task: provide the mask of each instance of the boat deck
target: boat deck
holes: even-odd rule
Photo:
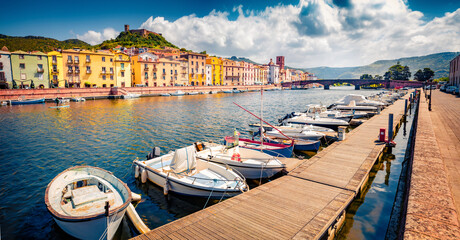
[[[292,171],[287,175],[257,187],[247,192],[157,228],[143,235],[138,236],[137,239],[288,239],[318,239],[324,236],[333,235],[337,227],[345,219],[345,210],[367,181],[370,170],[384,148],[384,144],[375,142],[380,128],[387,128],[389,112],[394,114],[394,128],[398,125],[403,114],[404,108],[404,100],[400,100],[346,135],[346,140],[334,143],[324,150],[308,160],[303,160],[298,164],[292,161]]]

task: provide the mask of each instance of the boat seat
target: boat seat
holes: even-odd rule
[[[107,195],[99,190],[99,188],[95,185],[89,185],[91,186],[86,186],[72,190],[71,191],[72,200],[74,207],[78,207],[85,204],[107,199]]]

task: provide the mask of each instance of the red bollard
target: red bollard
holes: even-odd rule
[[[386,129],[384,128],[380,128],[379,138],[379,142],[385,142],[386,140]]]

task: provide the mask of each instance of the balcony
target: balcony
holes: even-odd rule
[[[59,70],[57,69],[52,69],[52,73],[59,73]]]
[[[77,68],[75,71],[75,74],[79,74],[80,72],[79,68],[78,70]]]
[[[73,71],[74,70],[70,69],[68,71],[69,74],[73,73]]]
[[[79,64],[79,60],[77,59],[75,59],[74,62],[74,64]]]
[[[73,62],[73,60],[72,59],[68,59],[67,62],[68,64],[72,64]]]
[[[100,72],[102,73],[100,74],[104,74],[108,73],[104,70]]]
[[[125,71],[125,69],[123,68],[121,69],[119,70],[121,71]]]
[[[87,74],[91,74],[91,70],[86,70],[86,72]]]
[[[57,64],[57,60],[52,60],[52,64]]]
[[[80,83],[82,82],[79,80],[69,80],[68,82],[71,84]]]
[[[145,67],[144,70],[145,71],[149,71],[149,67]]]
[[[88,57],[86,60],[86,63],[90,63],[91,61]]]
[[[37,68],[37,72],[40,73],[44,73],[44,69],[42,68]]]
[[[108,73],[111,75],[113,75],[114,74],[113,70]]]

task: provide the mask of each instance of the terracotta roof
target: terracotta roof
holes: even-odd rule
[[[24,54],[28,54],[30,53],[23,51],[20,50],[12,52],[12,54],[22,54],[20,55]]]
[[[0,54],[6,54],[11,55],[11,53],[7,51],[1,51],[0,49]]]

